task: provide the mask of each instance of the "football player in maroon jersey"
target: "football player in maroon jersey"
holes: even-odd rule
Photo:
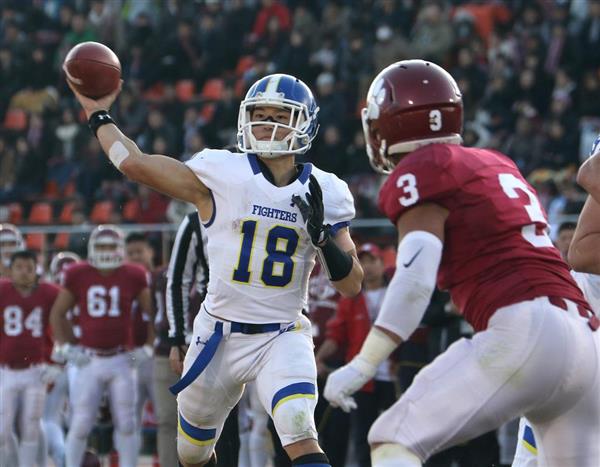
[[[509,158],[495,151],[462,147],[462,97],[454,79],[438,65],[420,60],[407,60],[390,65],[373,80],[362,115],[368,155],[374,168],[390,175],[380,191],[379,207],[397,227],[399,236],[396,271],[389,285],[381,311],[359,354],[350,363],[330,375],[323,395],[333,404],[349,410],[355,405],[351,395],[375,374],[376,368],[398,344],[408,339],[419,323],[436,285],[450,291],[453,301],[477,332],[472,339],[460,339],[422,371],[401,398],[373,424],[369,436],[374,467],[421,466],[433,453],[478,436],[522,414],[526,415],[538,440],[540,466],[593,467],[600,465],[600,403],[598,396],[600,365],[598,322],[546,232],[547,220],[534,190]]]
[[[137,455],[135,403],[136,392],[132,390],[136,385],[135,370],[132,366],[129,346],[132,327],[132,303],[137,300],[142,310],[151,310],[151,301],[146,272],[138,265],[124,263],[125,243],[122,231],[117,226],[101,225],[94,229],[89,240],[87,261],[74,264],[65,270],[63,287],[51,312],[51,320],[58,347],[55,353],[78,366],[75,385],[76,391],[71,398],[73,414],[66,442],[66,467],[78,467],[81,463],[87,443],[87,437],[95,422],[98,408],[104,391],[108,392],[113,422],[120,441],[116,447],[119,452],[120,466],[133,467],[137,465]],[[81,330],[81,336],[77,344],[67,313],[76,304],[80,310],[79,322]]]
[[[37,261],[35,253],[25,250],[14,252],[10,260],[10,280],[0,280],[0,460],[12,459],[11,453],[14,437],[14,427],[18,409],[20,406],[18,463],[8,463],[21,467],[37,465],[38,445],[40,441],[40,428],[46,394],[46,386],[47,378],[46,369],[47,343],[45,338],[49,325],[50,310],[59,292],[59,288],[49,283],[38,281],[36,271]]]
[[[12,254],[17,251],[25,249],[25,243],[22,235],[18,228],[12,224],[4,223],[0,223],[0,277],[10,277],[10,261]]]
[[[48,454],[56,466],[65,466],[65,438],[62,423],[65,408],[65,404],[68,400],[68,377],[67,370],[63,365],[52,364],[47,367],[47,371],[53,382],[47,394],[42,422],[43,434],[46,441],[42,447]],[[77,254],[69,251],[62,251],[55,254],[50,263],[48,281],[57,285],[61,284],[65,268],[81,260]],[[51,355],[53,338],[50,328],[46,334],[48,350],[47,359],[52,362]],[[38,454],[38,462],[42,465],[40,461],[47,453]]]

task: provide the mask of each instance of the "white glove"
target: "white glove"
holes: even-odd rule
[[[54,343],[50,359],[53,362],[61,364],[65,364],[66,362],[66,356],[64,353],[64,348],[66,344],[62,344]]]
[[[339,407],[345,412],[349,412],[357,407],[355,400],[351,395],[357,391],[374,377],[378,367],[374,366],[359,355],[358,355],[347,364],[331,373],[327,379],[323,394],[332,406]]]
[[[137,367],[141,365],[141,364],[149,359],[153,357],[153,348],[147,344],[141,347],[137,347],[129,353],[130,358],[130,362],[132,366]]]
[[[86,365],[91,360],[90,355],[85,352],[81,346],[69,343],[65,343],[61,345],[55,344],[51,356],[52,361],[59,363],[71,363],[79,367]]]
[[[42,371],[41,379],[42,383],[46,384],[54,384],[59,377],[62,373],[63,369],[61,366],[57,365],[47,364],[49,365],[45,365]]]

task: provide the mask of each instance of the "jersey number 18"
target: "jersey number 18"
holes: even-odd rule
[[[262,264],[261,280],[266,286],[277,287],[284,287],[289,284],[293,276],[294,264],[292,257],[296,251],[298,245],[299,235],[294,229],[283,226],[273,226],[268,233],[265,248],[266,256]],[[242,239],[238,263],[234,270],[232,279],[236,282],[249,283],[251,277],[250,262],[254,248],[254,243],[258,222],[254,220],[245,220],[242,225]]]

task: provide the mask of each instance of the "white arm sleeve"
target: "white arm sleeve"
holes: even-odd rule
[[[438,270],[441,260],[443,245],[440,239],[431,233],[423,231],[413,231],[404,236],[398,247],[396,266],[396,270],[393,277],[388,286],[380,312],[375,322],[376,325],[386,329],[399,336],[406,341],[418,326],[428,306],[435,287]]]

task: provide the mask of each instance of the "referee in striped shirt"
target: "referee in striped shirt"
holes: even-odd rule
[[[171,368],[177,375],[181,375],[183,368],[183,361],[192,333],[192,323],[206,294],[209,275],[208,257],[206,248],[207,242],[206,233],[200,222],[198,212],[194,211],[184,218],[178,229],[167,272],[166,309],[169,327],[168,336],[171,347],[169,358]],[[216,446],[218,465],[225,466],[237,466],[239,450],[239,433],[236,407],[230,414],[224,425],[222,434]],[[174,426],[177,426],[177,415],[175,398],[168,392],[173,407],[172,414]],[[176,441],[174,435],[172,439],[175,453],[176,453]]]

